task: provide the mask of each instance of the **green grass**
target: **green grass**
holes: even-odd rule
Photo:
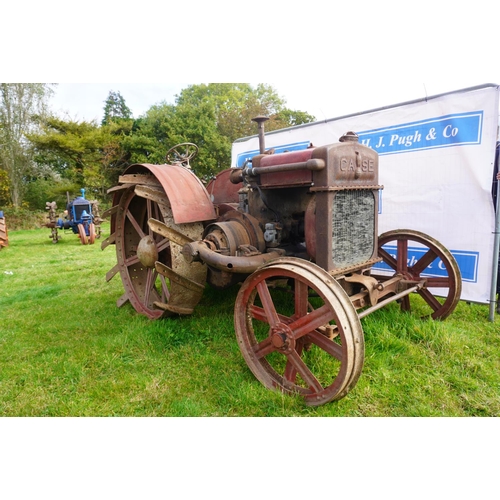
[[[64,234],[58,245],[51,242],[49,229],[9,231],[9,246],[0,251],[0,415],[5,416],[416,416],[500,416],[500,339],[498,322],[488,322],[488,306],[461,303],[451,317],[442,322],[427,321],[401,312],[394,303],[362,320],[366,345],[365,363],[360,380],[346,398],[317,408],[306,407],[301,399],[266,390],[250,372],[239,351],[233,328],[233,308],[237,289],[218,291],[208,288],[192,316],[151,321],[137,314],[129,304],[117,309],[116,302],[123,292],[119,274],[107,284],[104,274],[117,263],[113,246],[101,252],[99,239],[94,245],[82,246],[75,234]],[[105,225],[104,238],[109,233]]]

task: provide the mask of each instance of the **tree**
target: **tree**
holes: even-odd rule
[[[33,173],[34,165],[30,145],[26,136],[37,129],[38,118],[46,113],[46,101],[53,91],[50,84],[34,83],[0,83],[0,167],[7,173],[11,204],[16,207],[20,206],[23,199],[26,177]]]
[[[114,121],[122,119],[132,119],[132,113],[126,104],[125,99],[121,96],[120,92],[110,91],[104,107],[104,116],[101,125],[107,125]]]
[[[30,134],[29,138],[35,148],[37,163],[49,165],[64,178],[69,180],[75,184],[86,188],[95,195],[103,196],[107,188],[115,184],[118,176],[129,163],[128,155],[121,145],[123,136],[131,132],[133,122],[130,119],[125,122],[112,122],[108,125],[99,127],[96,122],[86,122],[68,121],[53,117],[49,117],[43,121],[43,130],[38,134]]]
[[[211,83],[187,86],[177,98],[175,109],[170,121],[168,142],[173,146],[175,142],[195,142],[200,148],[200,153],[192,162],[193,170],[200,176],[206,178],[230,166],[232,142],[238,138],[257,134],[257,128],[252,119],[261,114],[270,118],[266,125],[268,131],[314,121],[314,117],[304,112],[290,110],[285,107],[285,102],[270,85],[260,84],[255,88],[245,83]]]

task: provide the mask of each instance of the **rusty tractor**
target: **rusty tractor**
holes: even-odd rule
[[[0,250],[4,247],[8,246],[8,234],[4,213],[1,209],[0,212]]]
[[[81,195],[70,201],[69,193],[67,193],[67,205],[64,214],[64,218],[58,217],[56,201],[46,203],[46,208],[49,212],[48,215],[49,222],[44,225],[52,230],[49,237],[56,244],[59,240],[58,229],[70,230],[79,237],[82,245],[93,244],[101,235],[101,224],[104,220],[100,218],[99,211],[99,206],[96,200],[90,201],[85,198],[85,189],[81,188]]]
[[[206,283],[219,290],[240,283],[234,307],[234,327],[240,350],[250,370],[266,388],[302,395],[308,405],[317,406],[343,397],[356,385],[364,363],[364,337],[360,319],[396,300],[401,309],[436,319],[445,319],[455,308],[461,295],[461,275],[455,259],[445,247],[430,236],[414,230],[393,230],[378,236],[379,192],[384,187],[378,184],[378,156],[375,151],[359,143],[356,133],[348,132],[337,143],[277,154],[265,150],[264,117],[257,117],[260,152],[242,167],[222,171],[205,187],[190,168],[189,162],[197,152],[195,144],[185,143],[171,149],[164,165],[140,164],[129,166],[109,193],[113,196],[112,208],[105,214],[111,216],[111,233],[101,246],[116,245],[117,264],[107,273],[107,280],[120,273],[125,292],[117,301],[118,308],[128,302],[141,314],[151,319],[191,314],[202,297]],[[434,262],[438,263],[442,273],[434,276],[425,270]],[[408,252],[418,246],[420,258],[416,261]]]

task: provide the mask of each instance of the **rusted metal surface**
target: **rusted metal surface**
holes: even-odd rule
[[[398,291],[401,291],[418,283],[424,284],[416,291],[424,300],[428,308],[428,315],[434,319],[444,319],[452,313],[460,299],[462,282],[459,267],[451,253],[439,242],[426,234],[417,231],[405,229],[399,229],[382,234],[379,238],[379,253],[383,260],[390,270],[388,276],[374,270],[373,275],[384,285],[391,277],[400,279]],[[432,264],[437,265],[437,258],[440,262],[440,271],[439,276],[427,276],[426,271],[428,266]],[[420,247],[421,257],[413,262],[410,260],[409,249],[416,246]],[[401,310],[411,310],[410,296],[406,295],[401,301]],[[394,248],[392,253],[382,247],[391,244]]]
[[[183,167],[175,165],[162,165],[143,164],[139,165],[132,165],[124,172],[129,175],[138,174],[151,173],[153,177],[165,192],[169,201],[175,223],[179,224],[215,220],[216,214],[214,207],[206,190],[201,181],[189,170]],[[138,179],[135,183],[131,178],[130,183],[144,185],[145,183]],[[123,182],[122,177],[119,181]]]
[[[119,272],[126,292],[116,302],[119,307],[129,301],[138,312],[154,319],[169,315],[191,314],[201,297],[206,283],[220,290],[242,282],[236,298],[234,320],[237,339],[245,361],[258,380],[268,388],[302,395],[308,405],[316,406],[344,397],[355,385],[361,373],[364,356],[364,341],[360,319],[396,300],[403,310],[410,310],[413,295],[421,295],[432,319],[443,319],[453,312],[460,298],[461,282],[459,269],[451,253],[434,239],[417,231],[407,230],[391,231],[378,237],[379,185],[377,152],[359,143],[356,133],[348,132],[336,143],[295,152],[276,154],[264,148],[264,117],[257,117],[261,152],[239,169],[223,171],[205,187],[185,165],[132,165],[119,179],[120,185],[112,189],[111,234],[101,247],[116,244],[117,264],[105,275],[108,280]],[[413,244],[424,249],[418,262],[409,262],[409,249]],[[427,275],[427,266],[440,258],[440,278]]]
[[[241,186],[241,180],[238,184],[231,181],[231,175],[236,169],[227,169],[217,174],[208,184],[206,188],[211,200],[214,205],[237,204],[239,199],[238,192]]]
[[[129,183],[128,189],[122,191],[115,213],[115,231],[112,236],[115,242],[118,268],[114,267],[108,274],[109,280],[119,271],[125,291],[116,304],[120,306],[129,301],[137,311],[151,319],[155,319],[172,314],[190,314],[202,296],[207,272],[206,266],[201,263],[189,265],[181,255],[182,246],[174,241],[169,233],[154,231],[161,226],[167,227],[177,234],[182,234],[186,242],[202,238],[203,226],[199,223],[191,223],[177,224],[174,219],[168,196],[157,190],[153,198],[148,190],[150,183],[144,185]],[[185,284],[195,282],[199,286],[194,288]]]
[[[300,393],[308,405],[317,406],[343,397],[354,387],[361,373],[364,355],[364,342],[362,328],[356,312],[344,290],[333,278],[317,266],[301,259],[282,258],[261,267],[244,282],[236,298],[235,311],[235,330],[240,349],[247,364],[258,380],[270,389],[277,389],[286,393]],[[320,357],[320,363],[306,361]],[[305,352],[309,354],[308,358],[303,357]],[[279,287],[278,283],[283,283],[283,288]]]
[[[8,232],[6,223],[4,213],[3,211],[0,211],[0,250],[4,247],[8,246]]]

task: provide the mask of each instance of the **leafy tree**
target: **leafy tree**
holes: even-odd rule
[[[19,207],[22,201],[25,190],[27,177],[33,174],[35,166],[27,135],[35,131],[38,125],[37,117],[43,116],[46,112],[46,101],[52,92],[51,84],[31,83],[0,83],[0,168],[5,171],[8,178],[10,200],[14,207]]]
[[[121,143],[123,135],[131,132],[133,122],[130,120],[126,122],[112,122],[108,125],[99,127],[95,122],[86,122],[68,121],[53,117],[49,117],[43,123],[43,132],[38,134],[32,134],[28,137],[33,144],[36,151],[36,158],[39,163],[49,165],[64,178],[81,187],[85,187],[96,196],[103,196],[107,188],[116,183],[117,177],[129,162],[127,153],[123,150]]]
[[[313,121],[314,117],[304,112],[290,110],[285,107],[285,102],[270,85],[260,84],[255,88],[246,83],[211,83],[187,86],[177,98],[176,105],[170,118],[168,141],[172,147],[177,142],[193,142],[199,146],[200,152],[192,163],[193,170],[201,177],[206,179],[215,173],[230,166],[232,142],[240,137],[257,134],[256,124],[251,119],[259,115],[265,115],[271,119],[265,124],[268,131]]]
[[[126,105],[125,100],[120,93],[121,92],[110,91],[108,97],[105,102],[104,111],[104,116],[101,125],[107,125],[114,121],[125,119],[132,119],[132,113],[128,106]]]

